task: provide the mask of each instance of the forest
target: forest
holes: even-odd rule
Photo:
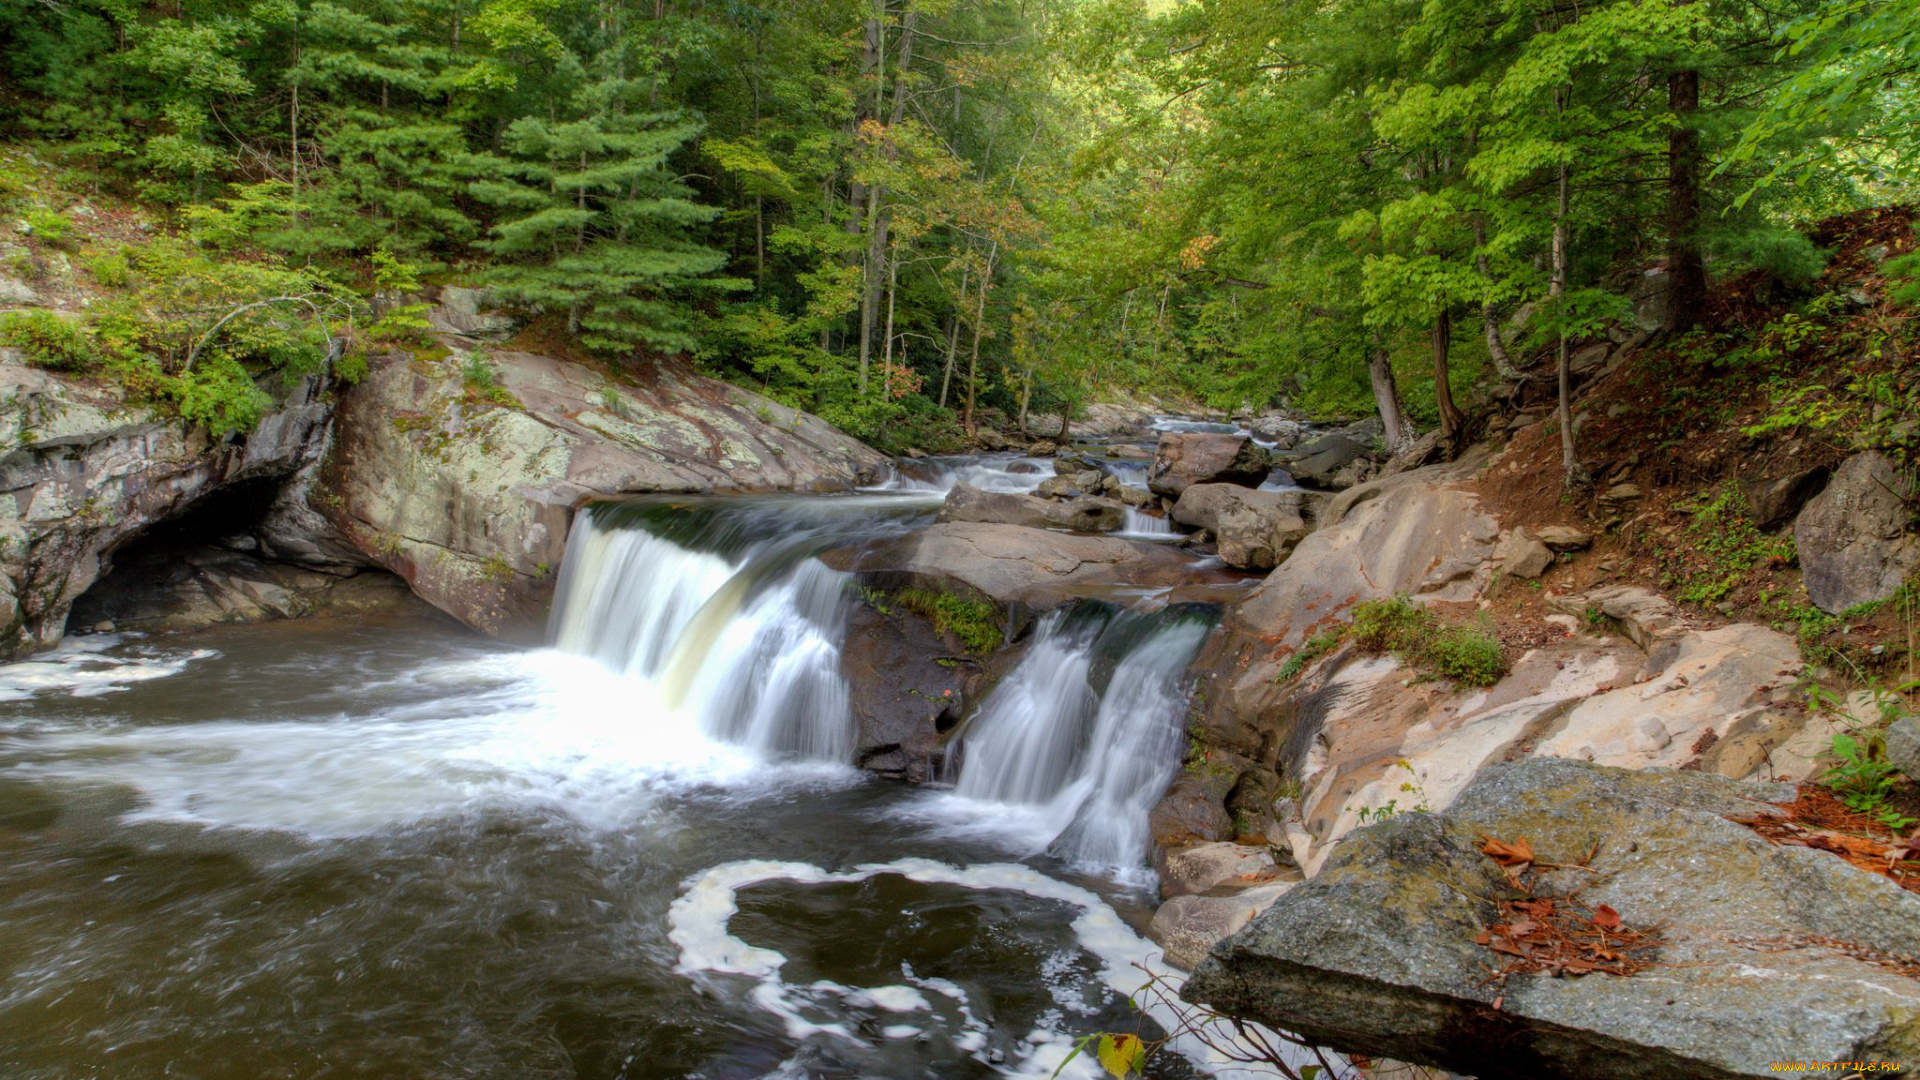
[[[153,296],[83,326],[14,326],[8,336],[75,365],[114,364],[128,383],[231,430],[259,412],[241,376],[323,355],[326,313],[360,312],[358,337],[375,342],[408,320],[389,300],[425,283],[473,284],[532,314],[548,347],[630,372],[675,355],[890,449],[957,449],[982,423],[1020,429],[1102,398],[1136,398],[1242,415],[1280,407],[1319,419],[1380,414],[1395,445],[1420,428],[1457,429],[1478,389],[1629,314],[1682,330],[1702,318],[1710,281],[1746,276],[1788,294],[1822,269],[1805,227],[1823,217],[1903,198],[1920,27],[1913,0],[1615,2],[1412,0],[330,0],[36,0],[0,9],[0,132],[68,185],[165,208],[170,227],[128,251],[78,254],[97,278],[165,267],[195,280],[170,287],[256,306],[214,336]],[[55,244],[75,224],[44,210],[17,226]],[[17,160],[0,179],[0,202],[25,184]]]

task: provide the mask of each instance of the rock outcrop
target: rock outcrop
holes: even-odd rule
[[[1032,615],[1083,598],[1100,598],[1147,588],[1169,590],[1221,579],[1195,567],[1195,560],[1166,545],[1100,536],[1070,535],[1001,524],[955,522],[936,525],[908,535],[858,547],[838,549],[821,556],[831,568],[857,573],[865,581],[885,587],[914,587],[985,599],[1017,614]]]
[[[584,498],[627,493],[845,489],[885,468],[885,458],[819,420],[739,389],[665,364],[641,387],[617,382],[581,365],[524,353],[496,352],[488,362],[456,351],[440,362],[396,356],[377,361],[364,381],[341,396],[335,447],[314,500],[367,557],[403,576],[421,597],[480,631],[524,639],[537,638],[564,550],[572,511]]]
[[[855,764],[866,770],[917,783],[936,778],[941,735],[953,728],[965,713],[969,676],[977,667],[957,641],[944,639],[927,620],[908,612],[861,603],[850,616],[841,652],[841,669],[849,688],[849,704],[856,726]]]
[[[1282,464],[1297,482],[1307,486],[1328,490],[1345,490],[1364,480],[1371,466],[1370,451],[1366,445],[1344,434],[1330,434],[1304,443],[1291,453],[1282,457]]]
[[[949,493],[940,515],[941,521],[1007,524],[1040,529],[1058,529],[1083,533],[1104,533],[1120,530],[1125,523],[1125,506],[1116,500],[1086,497],[1057,500],[1015,493],[988,492],[961,482]]]
[[[1175,522],[1212,532],[1222,561],[1242,569],[1266,570],[1283,563],[1296,545],[1308,535],[1304,498],[1301,492],[1266,492],[1230,484],[1196,484],[1185,488],[1171,514]]]
[[[1491,1080],[1634,1076],[1681,1080],[1768,1075],[1772,1062],[1808,1059],[1910,1061],[1920,1054],[1920,983],[1901,971],[1899,958],[1920,954],[1920,898],[1825,851],[1775,846],[1735,820],[1773,811],[1794,796],[1787,785],[1744,784],[1700,773],[1609,769],[1564,760],[1534,759],[1486,768],[1446,814],[1399,814],[1348,839],[1318,876],[1290,890],[1202,962],[1182,993],[1188,998],[1346,1052],[1431,1064]],[[1526,838],[1539,861],[1569,867],[1538,871],[1533,896],[1579,894],[1580,904],[1611,907],[1628,927],[1653,930],[1660,940],[1652,965],[1627,976],[1523,974],[1488,978],[1505,958],[1476,942],[1499,918],[1496,899],[1514,895],[1503,870],[1480,850],[1487,836],[1509,841]]]
[[[0,657],[51,647],[61,639],[72,603],[109,570],[115,552],[153,525],[174,518],[228,484],[290,477],[315,459],[325,442],[328,413],[318,378],[301,381],[249,436],[215,439],[199,428],[127,402],[119,389],[78,383],[16,362],[0,361],[0,443],[9,448],[0,461]]]
[[[1849,457],[1836,471],[1824,491],[1807,503],[1794,523],[1794,536],[1809,598],[1818,608],[1831,613],[1891,597],[1920,567],[1920,537],[1913,534],[1915,484],[1877,451]]]
[[[1148,487],[1154,494],[1177,499],[1187,487],[1197,484],[1225,483],[1256,487],[1263,482],[1272,467],[1268,452],[1244,435],[1187,432],[1162,434],[1148,476]]]

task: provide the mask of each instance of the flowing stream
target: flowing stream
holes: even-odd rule
[[[854,738],[838,651],[852,583],[812,557],[830,547],[914,529],[933,516],[944,474],[930,470],[884,495],[631,501],[581,515],[561,574],[549,649],[520,650],[484,641],[436,619],[316,619],[155,638],[93,636],[0,672],[0,1068],[9,1079],[82,1077],[1048,1077],[1069,1052],[1072,1035],[1135,1024],[1126,1002],[1158,955],[1139,935],[1151,895],[1139,887],[1147,810],[1178,758],[1183,671],[1209,626],[1205,613],[1178,607],[1150,616],[1092,603],[1045,620],[1020,664],[966,726],[953,792],[915,791],[848,768]],[[1016,490],[1035,474],[1010,458],[947,465]],[[1011,814],[1035,826],[1019,836],[986,825]],[[1168,1056],[1154,1075],[1188,1076],[1188,1064]],[[1065,1075],[1096,1075],[1083,1057]]]

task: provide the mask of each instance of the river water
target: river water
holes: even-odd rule
[[[1164,784],[1176,758],[1183,703],[1178,676],[1205,632],[1205,616],[1177,606],[1156,616],[1093,608],[1043,624],[1033,654],[1062,652],[1079,684],[1015,673],[967,725],[953,790],[914,790],[857,773],[836,659],[849,584],[810,556],[828,546],[916,527],[937,507],[937,495],[632,503],[583,514],[563,574],[551,648],[506,648],[435,620],[314,619],[153,638],[91,636],[0,673],[0,1075],[40,1077],[1048,1077],[1080,1033],[1138,1027],[1126,998],[1157,966],[1157,951],[1136,934],[1150,911],[1141,790]],[[1008,751],[1036,737],[1048,747],[1044,761]],[[1188,1075],[1186,1062],[1164,1056],[1154,1076]],[[1095,1075],[1083,1057],[1065,1075]]]

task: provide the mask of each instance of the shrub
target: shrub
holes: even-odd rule
[[[192,371],[172,379],[169,389],[179,415],[190,422],[201,424],[217,437],[237,432],[251,431],[273,403],[271,398],[257,387],[244,368],[234,361],[223,356],[215,356]]]
[[[990,654],[1003,643],[1004,637],[995,605],[986,601],[968,601],[952,594],[915,589],[900,591],[895,598],[901,606],[931,620],[936,630],[942,633],[952,632],[972,654]]]
[[[57,211],[45,210],[30,210],[24,216],[33,236],[48,245],[55,247],[65,247],[73,238],[74,228],[70,219]]]
[[[21,349],[27,362],[34,366],[61,371],[78,372],[93,369],[100,360],[99,349],[89,329],[80,323],[44,310],[23,310],[0,316],[0,341]]]
[[[107,288],[123,288],[129,284],[132,276],[131,265],[123,251],[106,251],[91,254],[82,261],[97,284]]]
[[[1497,640],[1481,628],[1443,623],[1433,613],[1401,596],[1361,603],[1355,608],[1352,630],[1356,644],[1372,652],[1391,652],[1404,664],[1420,672],[1470,686],[1491,686],[1508,672],[1508,664]]]

